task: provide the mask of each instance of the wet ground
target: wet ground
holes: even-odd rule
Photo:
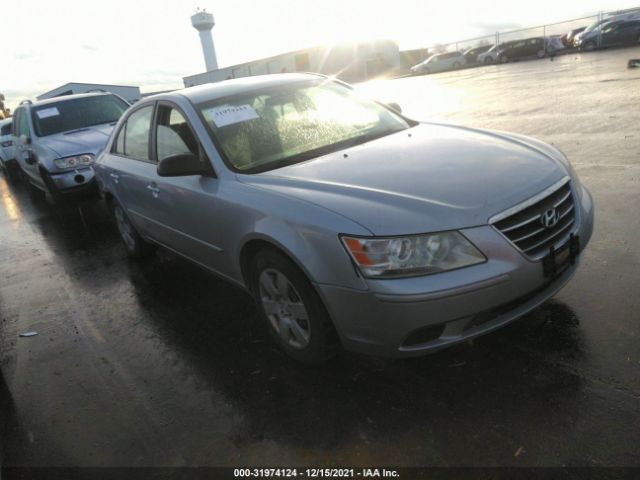
[[[259,324],[248,295],[164,251],[140,264],[127,259],[110,218],[99,203],[87,202],[58,209],[31,197],[23,185],[0,181],[0,423],[4,465],[21,466],[377,465],[592,466],[640,466],[640,215],[640,69],[626,70],[626,59],[640,56],[639,48],[512,64],[370,84],[362,87],[401,104],[410,116],[527,133],[557,145],[573,160],[584,184],[592,191],[598,211],[595,232],[574,280],[554,299],[504,330],[430,356],[409,360],[387,360],[345,354],[321,369],[298,366],[273,348]],[[35,330],[38,336],[20,339],[19,333]]]

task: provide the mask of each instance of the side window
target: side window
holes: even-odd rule
[[[118,134],[116,144],[115,153],[136,159],[148,161],[150,157],[149,152],[149,136],[151,125],[151,119],[154,106],[150,105],[137,110],[130,115]]]
[[[157,132],[156,139],[157,156],[159,161],[171,155],[189,153],[199,156],[199,144],[192,130],[183,115],[177,109],[166,106],[160,106],[158,110]]]

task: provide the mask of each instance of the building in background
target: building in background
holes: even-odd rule
[[[390,40],[379,40],[368,42],[354,43],[330,46],[318,46],[286,53],[270,57],[185,77],[183,79],[185,87],[217,82],[228,79],[268,74],[292,72],[310,72],[334,75],[343,80],[350,82],[358,82],[378,77],[396,74],[400,67],[400,56],[397,43]]]
[[[141,97],[139,87],[135,86],[112,85],[104,84],[78,83],[72,82],[56,88],[40,95],[36,97],[39,100],[74,94],[102,91],[116,94],[131,103],[137,102]]]

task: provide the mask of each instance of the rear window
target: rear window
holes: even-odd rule
[[[32,119],[36,135],[41,136],[46,136],[79,129],[91,126],[116,122],[127,108],[128,104],[115,95],[100,95],[61,101],[33,107],[32,112]]]

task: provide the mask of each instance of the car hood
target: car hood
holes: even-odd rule
[[[44,137],[40,141],[42,145],[54,151],[60,157],[87,153],[91,153],[97,155],[98,151],[102,149],[107,142],[114,126],[110,124],[104,124],[102,125],[93,126],[74,132],[65,132]]]
[[[507,134],[436,124],[421,124],[413,128],[357,146],[298,164],[255,175],[237,175],[240,181],[307,201],[348,217],[377,235],[409,234],[463,228],[486,224],[490,217],[538,193],[568,174],[567,168],[536,140],[528,142],[526,137],[511,137]]]

